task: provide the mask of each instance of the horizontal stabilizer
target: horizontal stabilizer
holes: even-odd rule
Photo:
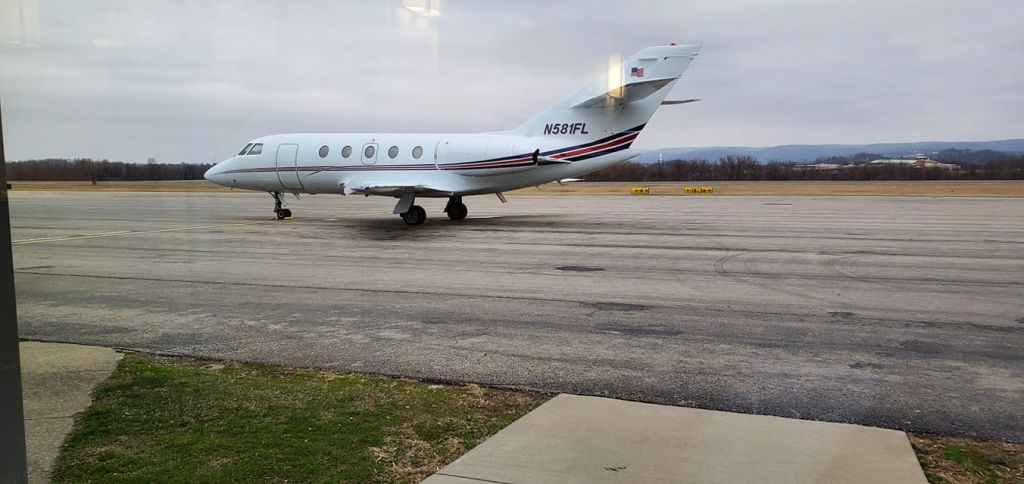
[[[662,101],[661,105],[676,105],[690,103],[699,101],[702,99],[688,99],[684,100],[668,100]]]
[[[600,108],[633,102],[643,99],[658,91],[677,79],[677,77],[665,77],[629,83],[578,103],[572,106],[574,108]]]

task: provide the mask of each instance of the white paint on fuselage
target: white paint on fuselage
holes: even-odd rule
[[[538,149],[542,152],[578,145],[581,140],[572,138],[545,138],[486,133],[479,134],[302,133],[260,137],[250,142],[263,144],[262,154],[235,156],[219,163],[205,175],[208,180],[227,186],[244,189],[293,193],[342,193],[342,187],[365,177],[378,177],[385,173],[392,186],[428,186],[436,190],[461,195],[485,194],[544,184],[593,172],[635,156],[635,152],[629,149],[602,156],[565,164],[465,170],[439,169],[441,165],[531,154]],[[298,181],[302,188],[285,187],[280,178],[295,175],[294,167],[276,165],[279,146],[297,143]],[[375,158],[372,162],[363,156],[365,146],[375,144]],[[419,160],[413,157],[413,149],[418,146],[424,150]],[[398,155],[392,159],[388,153],[392,146],[398,147]],[[352,147],[348,158],[341,155],[345,146]],[[327,146],[327,156],[320,158],[319,153],[322,146]],[[448,196],[443,194],[422,193],[417,196]],[[411,167],[416,169],[403,170],[399,167]],[[268,171],[239,171],[263,169]]]

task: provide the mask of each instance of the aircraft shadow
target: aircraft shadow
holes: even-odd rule
[[[452,221],[445,218],[430,218],[423,226],[408,226],[396,217],[365,219],[348,219],[340,218],[335,221],[323,221],[322,223],[336,226],[350,232],[347,236],[355,235],[360,238],[371,240],[426,240],[450,238],[465,233],[494,230],[523,230],[535,227],[550,227],[558,217],[551,215],[515,215],[509,216],[482,217],[478,218],[470,217],[462,221]]]

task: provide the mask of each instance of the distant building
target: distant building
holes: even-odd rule
[[[854,165],[843,164],[823,163],[816,163],[818,164],[798,165],[795,166],[796,169],[809,170],[839,170],[846,169],[854,167]]]
[[[874,160],[869,163],[871,165],[909,165],[918,168],[939,168],[953,170],[961,169],[959,165],[950,163],[944,163],[928,159],[926,155],[920,154],[911,159],[904,158],[896,159],[880,159]]]

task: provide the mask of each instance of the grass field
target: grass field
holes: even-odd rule
[[[980,484],[985,483],[1024,483],[1024,444],[1015,444],[996,442],[982,442],[963,439],[917,435],[909,435],[911,442],[929,482],[934,483]]]
[[[416,482],[431,474],[543,402],[549,395],[466,386],[435,385],[416,381],[304,369],[127,354],[108,381],[97,390],[93,404],[79,418],[58,459],[53,478],[58,482],[227,482],[250,481],[300,482],[323,481],[362,482]],[[909,436],[930,483],[1024,483],[1024,445],[913,435]]]
[[[143,192],[227,192],[234,191],[229,188],[203,180],[176,180],[172,181],[122,181],[100,182],[94,185],[87,181],[24,182],[9,182],[13,191],[120,191]]]
[[[713,186],[715,196],[929,196],[974,197],[1024,197],[1024,181],[982,181],[978,182],[740,182],[648,183],[613,182],[593,183],[572,183],[564,186],[549,184],[538,189],[534,187],[508,192],[515,195],[630,195],[631,186],[648,186],[652,195],[705,196],[710,195],[685,195],[681,192],[684,186]],[[100,182],[94,185],[88,182],[11,182],[13,190],[54,190],[176,192],[229,192],[233,190],[203,180],[193,181],[178,181]]]
[[[223,364],[183,358],[166,358],[128,354],[108,381],[97,390],[94,402],[82,415],[61,451],[53,477],[57,482],[229,482],[252,481],[299,482],[418,482],[546,400],[544,394],[486,389],[475,386],[444,386],[399,379],[235,363]]]

